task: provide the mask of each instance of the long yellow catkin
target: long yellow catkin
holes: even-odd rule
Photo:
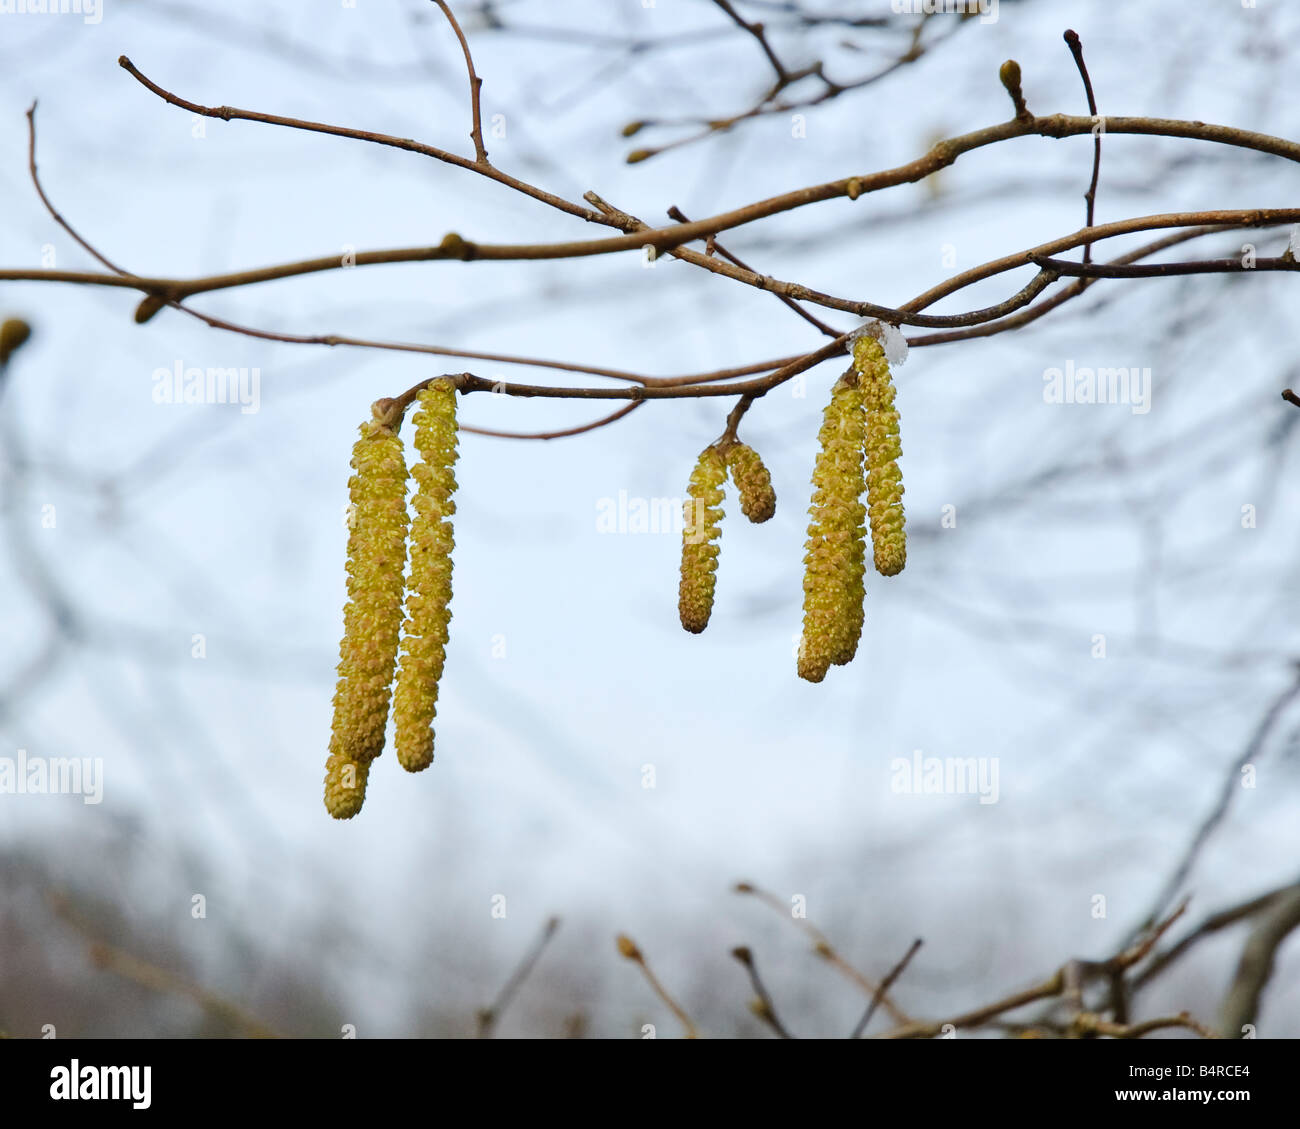
[[[860,500],[864,487],[864,421],[861,390],[852,375],[835,383],[819,434],[820,447],[812,478],[814,488],[804,563],[804,620],[797,665],[799,677],[820,683],[831,664],[846,664],[854,655],[863,621],[865,554],[865,509]]]
[[[344,635],[341,643],[331,740],[325,779],[325,807],[334,818],[351,819],[362,807],[370,762],[382,752],[400,627],[407,522],[406,501],[406,473],[401,440],[385,420],[380,402],[373,410],[376,419],[363,424],[351,458],[354,473],[349,482],[351,508],[347,563],[349,600],[344,610]]]
[[[904,489],[897,460],[901,455],[898,411],[894,408],[895,392],[888,363],[880,343],[873,338],[865,336],[857,339],[854,345],[854,361],[863,391],[863,402],[867,413],[866,432],[866,447],[868,510],[876,571],[885,576],[897,575],[906,564],[905,516],[902,501]]]
[[[434,755],[433,721],[435,717],[439,684],[443,672],[451,611],[454,495],[457,483],[454,474],[457,451],[456,392],[452,380],[438,380],[419,394],[415,444],[423,459],[412,471],[419,488],[412,502],[416,512],[410,536],[410,567],[401,659],[394,698],[397,758],[404,769],[417,773],[430,765]]]
[[[726,464],[718,450],[710,445],[700,455],[688,484],[688,497],[684,504],[684,520],[679,597],[679,615],[682,626],[691,633],[700,633],[706,628],[712,611],[719,546],[716,542],[721,535],[723,487],[726,476]]]
[[[763,523],[775,515],[776,499],[769,472],[756,451],[747,445],[738,442],[731,445],[726,451],[726,463],[732,479],[737,488],[742,512],[752,523]]]

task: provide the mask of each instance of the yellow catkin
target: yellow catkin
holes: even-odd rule
[[[901,455],[898,411],[894,408],[895,392],[888,363],[881,346],[874,338],[864,336],[857,339],[854,346],[854,361],[863,390],[863,402],[867,413],[866,436],[867,491],[869,520],[876,571],[885,576],[897,575],[906,564],[905,516],[902,501],[904,489],[897,460]]]
[[[415,514],[410,537],[410,568],[401,660],[394,697],[397,759],[405,770],[417,773],[430,765],[434,755],[434,721],[451,615],[454,494],[457,484],[453,473],[457,455],[456,393],[452,380],[438,380],[419,394],[420,410],[413,416],[416,429],[415,444],[423,459],[411,470],[419,486],[413,500]]]
[[[329,757],[326,765],[325,804],[332,817],[350,819],[362,806],[370,762],[382,751],[400,628],[407,519],[405,495],[407,477],[400,438],[384,420],[380,405],[375,405],[375,419],[362,425],[352,456],[353,475],[349,482],[351,506],[347,564],[349,600],[344,610],[344,633],[341,645]]]
[[[700,633],[706,628],[712,611],[721,529],[723,486],[726,476],[726,464],[717,449],[711,446],[701,452],[688,486],[688,497],[684,504],[684,520],[679,597],[679,615],[682,626],[689,632]]]
[[[737,488],[742,512],[751,522],[760,523],[767,521],[775,514],[776,499],[769,472],[754,449],[742,443],[735,443],[726,450],[726,461],[732,480]]]
[[[814,487],[804,562],[804,620],[797,667],[800,678],[820,683],[831,665],[847,663],[855,652],[863,621],[865,550],[865,509],[860,500],[864,486],[862,393],[852,373],[835,384],[819,435],[820,448],[812,477]]]

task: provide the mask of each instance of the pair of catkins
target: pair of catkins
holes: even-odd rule
[[[407,470],[400,435],[401,411],[392,400],[377,401],[353,448],[347,557],[348,590],[324,793],[325,806],[333,818],[350,819],[362,808],[371,764],[383,750],[391,696],[397,760],[408,772],[420,772],[433,761],[433,725],[448,636],[451,598],[455,464],[457,453],[456,392],[453,380],[439,378],[418,394],[415,445],[422,459],[410,471],[417,484],[408,543]]]
[[[804,619],[797,659],[798,676],[815,683],[823,680],[830,666],[847,664],[855,655],[864,621],[866,538],[869,525],[876,571],[887,576],[897,575],[906,563],[906,542],[901,475],[896,461],[900,456],[899,417],[889,365],[882,346],[873,336],[860,336],[853,344],[854,365],[835,383],[820,429],[804,563]],[[679,610],[682,627],[695,634],[704,630],[712,612],[721,529],[723,488],[729,470],[738,491],[743,511],[752,521],[766,521],[775,511],[775,499],[770,476],[756,452],[730,437],[703,450],[690,480],[684,514]]]

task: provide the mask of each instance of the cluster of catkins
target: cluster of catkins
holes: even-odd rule
[[[422,459],[411,471],[417,483],[408,549],[407,470],[398,429],[401,421],[390,400],[377,402],[353,449],[347,563],[348,582],[329,756],[326,765],[324,804],[333,818],[350,819],[363,805],[370,766],[383,749],[391,691],[398,761],[409,772],[418,772],[432,763],[434,719],[450,619],[455,478],[453,470],[457,454],[456,395],[454,381],[439,378],[419,393],[415,445]]]
[[[775,514],[776,499],[769,472],[756,451],[744,444],[728,439],[706,448],[700,455],[688,485],[688,496],[684,504],[683,544],[679,596],[679,615],[682,625],[687,631],[698,634],[706,628],[712,611],[721,529],[723,486],[729,471],[739,494],[742,511],[753,523],[765,522]]]
[[[845,665],[855,656],[864,621],[866,537],[869,527],[876,571],[889,577],[902,571],[907,558],[901,475],[896,462],[900,456],[899,417],[889,365],[879,340],[863,335],[853,343],[854,365],[834,386],[820,429],[804,565],[804,620],[797,660],[798,676],[812,682],[822,681],[831,665]],[[724,484],[729,471],[747,517],[759,523],[773,516],[776,500],[768,472],[755,450],[726,437],[701,453],[690,480],[684,514],[679,611],[683,627],[694,634],[703,631],[710,619],[715,589]]]

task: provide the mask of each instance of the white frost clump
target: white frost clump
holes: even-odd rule
[[[1296,224],[1292,227],[1289,240],[1288,249],[1291,255],[1295,259],[1300,260],[1300,224]]]
[[[847,350],[851,355],[854,343],[859,337],[872,336],[881,344],[887,361],[892,369],[902,365],[907,359],[909,347],[906,338],[897,327],[875,319],[869,319],[849,336],[846,346]]]

